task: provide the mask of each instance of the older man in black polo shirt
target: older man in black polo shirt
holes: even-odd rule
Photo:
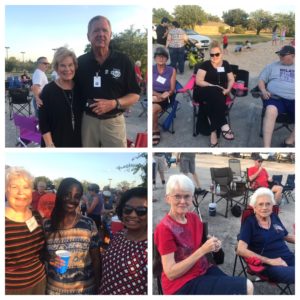
[[[75,79],[76,85],[79,89],[81,99],[85,108],[82,123],[82,142],[84,147],[126,147],[126,131],[125,120],[123,114],[124,110],[138,101],[139,97],[140,89],[136,81],[134,66],[126,55],[113,50],[109,46],[112,34],[110,21],[105,17],[101,16],[97,16],[89,20],[87,37],[91,44],[91,51],[83,55],[78,58],[78,68]]]

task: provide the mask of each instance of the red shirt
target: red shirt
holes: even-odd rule
[[[228,37],[227,36],[223,36],[223,44],[228,44]]]
[[[157,226],[154,235],[154,241],[160,254],[163,255],[174,253],[175,263],[180,262],[196,251],[201,245],[203,230],[203,224],[195,213],[187,213],[186,216],[187,220],[187,224],[180,224],[168,215],[167,214]],[[168,279],[164,272],[162,272],[162,285],[164,294],[170,295],[175,293],[188,282],[193,279],[206,273],[206,272],[210,265],[205,256],[202,256],[198,261],[189,271],[180,277],[173,280]]]
[[[32,194],[32,201],[31,205],[33,210],[37,210],[39,200],[42,196],[46,194],[46,192],[41,193],[41,195],[38,191],[34,191]]]
[[[268,174],[265,168],[262,168],[261,172],[258,175],[254,180],[251,185],[252,188],[256,189],[260,187],[269,187],[268,182],[269,175]],[[256,173],[258,171],[259,167],[252,167],[248,169],[248,175],[249,177]]]

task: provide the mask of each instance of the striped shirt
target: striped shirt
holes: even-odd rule
[[[5,290],[20,290],[29,288],[34,286],[40,282],[45,278],[45,268],[41,260],[41,251],[44,245],[44,237],[41,225],[41,218],[37,212],[33,212],[33,215],[36,219],[39,225],[33,232],[30,232],[25,222],[15,222],[5,217]]]

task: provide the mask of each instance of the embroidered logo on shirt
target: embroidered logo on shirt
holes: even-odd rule
[[[274,228],[276,232],[284,231],[284,230],[280,225],[274,224],[273,227]]]
[[[111,74],[114,78],[119,78],[121,76],[121,72],[120,69],[114,69],[110,72]]]

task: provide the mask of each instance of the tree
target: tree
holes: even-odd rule
[[[171,22],[173,19],[173,18],[171,14],[167,11],[165,9],[161,8],[155,9],[155,7],[152,11],[152,22],[155,24],[159,24],[161,23],[161,19],[164,17],[168,18]]]
[[[222,21],[218,16],[212,15],[207,13],[206,15],[207,21],[216,22],[221,22]]]
[[[252,28],[256,30],[256,35],[259,35],[261,30],[264,29],[270,28],[274,21],[273,22],[274,19],[272,15],[268,12],[261,9],[255,11],[250,14],[249,23],[249,24]]]
[[[63,177],[59,177],[59,178],[53,180],[53,185],[54,185],[56,190],[57,190],[61,182],[64,178]]]
[[[10,72],[14,71],[17,67],[18,63],[18,60],[14,57],[9,57],[9,59],[5,60],[5,72]]]
[[[248,26],[248,18],[249,16],[244,10],[240,9],[233,9],[226,12],[223,12],[223,13],[222,17],[225,23],[233,27],[239,25],[246,27]]]
[[[134,184],[127,182],[129,181],[122,181],[117,184],[117,188],[118,190],[122,190],[124,189],[126,190],[134,186],[132,185]]]
[[[279,13],[274,14],[274,24],[272,24],[272,28],[275,24],[278,24],[280,27],[285,26],[287,29],[287,36],[295,36],[295,13],[290,12],[289,14]]]
[[[194,29],[195,25],[200,25],[206,22],[207,20],[207,16],[203,9],[199,6],[195,5],[177,5],[174,10],[174,14],[176,21],[180,22],[181,28],[187,28]]]
[[[146,160],[144,162],[136,163],[132,163],[122,166],[117,167],[117,169],[122,170],[124,169],[135,174],[140,173],[140,175],[142,182],[140,185],[140,186],[145,187],[147,187],[147,153],[141,153],[132,159],[133,161],[137,159],[142,159]]]

